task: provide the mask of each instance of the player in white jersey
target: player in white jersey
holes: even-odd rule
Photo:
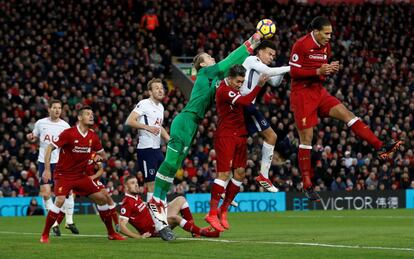
[[[268,83],[274,86],[279,86],[282,81],[284,74],[290,71],[290,66],[276,67],[269,67],[276,54],[276,48],[275,44],[269,41],[263,41],[255,50],[256,55],[248,57],[243,63],[243,65],[246,69],[246,73],[245,80],[240,90],[240,91],[243,96],[249,94],[256,86],[259,80],[260,74],[264,73],[270,76]],[[245,108],[246,125],[250,135],[251,135],[257,132],[265,139],[262,148],[262,158],[260,172],[259,176],[255,178],[257,182],[270,192],[277,192],[278,190],[269,179],[268,175],[273,157],[274,148],[276,143],[277,136],[264,116],[256,107],[254,103],[255,99],[252,104]]]
[[[138,129],[138,141],[137,150],[138,164],[140,169],[144,174],[145,186],[147,190],[147,201],[151,199],[154,191],[154,184],[156,172],[161,164],[165,159],[160,147],[162,137],[166,143],[170,140],[170,136],[162,125],[164,117],[164,108],[161,102],[165,95],[164,88],[161,79],[154,78],[147,83],[150,98],[141,100],[127,118],[126,124],[134,128]]]
[[[35,123],[33,131],[27,135],[28,140],[34,142],[39,140],[38,168],[40,181],[40,195],[42,196],[45,207],[48,211],[53,202],[51,196],[51,185],[53,185],[53,181],[43,182],[42,175],[44,171],[44,159],[45,149],[52,141],[56,141],[61,132],[70,127],[68,123],[60,118],[62,110],[62,105],[60,100],[50,100],[48,111],[50,116],[39,120]],[[73,221],[74,201],[74,197],[72,193],[66,198],[64,206],[62,210],[66,215],[66,228],[71,230],[72,234],[80,234]],[[57,149],[52,152],[51,159],[51,170],[52,174],[57,161],[58,163],[60,149]],[[57,222],[54,223],[56,224],[52,227],[54,235],[59,236],[61,235]]]

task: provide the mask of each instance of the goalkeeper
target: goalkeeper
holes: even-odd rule
[[[218,63],[208,54],[203,52],[194,57],[193,64],[197,72],[197,77],[194,84],[189,101],[181,113],[176,116],[172,123],[170,131],[170,140],[167,145],[166,158],[159,168],[156,177],[153,197],[148,203],[151,214],[155,223],[155,227],[163,240],[169,241],[175,239],[175,235],[168,226],[166,212],[166,197],[177,171],[181,166],[187,154],[197,132],[198,126],[204,117],[206,112],[214,102],[216,89],[222,79],[225,78],[231,66],[235,64],[242,64],[247,57],[252,54],[254,49],[259,45],[261,38],[260,33],[255,33],[239,47],[227,56],[225,59]]]

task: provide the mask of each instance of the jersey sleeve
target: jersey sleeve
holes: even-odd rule
[[[274,76],[270,77],[269,81],[268,82],[271,86],[275,87],[279,86],[282,82],[284,75],[276,75],[278,76]]]
[[[57,148],[60,148],[67,144],[71,139],[70,133],[69,130],[65,130],[61,132],[57,139],[57,140],[51,142],[51,144]]]
[[[141,116],[145,114],[144,105],[142,101],[140,101],[135,107],[133,111],[134,112],[138,113]]]
[[[35,124],[32,132],[34,136],[39,137],[40,135],[40,124],[38,120]]]
[[[273,76],[282,75],[290,71],[290,66],[274,67],[270,67],[263,63],[256,57],[250,57],[252,58],[247,58],[243,65],[247,69],[253,69],[259,73],[264,73],[270,75],[268,76]]]
[[[217,76],[221,79],[223,79],[227,74],[231,66],[235,65],[236,64],[242,64],[243,62],[250,54],[245,44],[243,44],[232,52],[223,60],[218,63],[217,64],[218,72]]]
[[[297,79],[313,77],[318,77],[317,73],[317,69],[306,69],[302,67],[302,63],[304,59],[304,53],[303,49],[304,47],[302,43],[298,42],[296,42],[293,47],[292,50],[290,58],[289,64],[291,68],[290,74],[293,79]]]
[[[131,216],[131,209],[129,205],[128,207],[128,202],[126,202],[124,201],[121,207],[120,214],[120,218],[125,218],[123,219],[129,220],[129,219]]]

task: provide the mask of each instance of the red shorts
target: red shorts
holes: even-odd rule
[[[214,147],[216,151],[217,159],[217,172],[227,172],[232,169],[239,168],[245,168],[247,164],[247,138],[243,137],[220,137],[214,139]]]
[[[296,90],[292,90],[290,97],[290,103],[291,109],[294,114],[296,125],[299,130],[315,127],[318,123],[318,115],[322,117],[329,117],[329,111],[335,106],[341,103],[337,98],[329,94],[327,90],[323,86],[319,85],[315,85]]]
[[[88,196],[93,193],[100,192],[100,189],[96,183],[89,177],[85,175],[84,177],[75,180],[61,179],[55,179],[54,182],[54,192],[56,196],[67,196],[70,192],[72,190],[77,194],[81,196]]]

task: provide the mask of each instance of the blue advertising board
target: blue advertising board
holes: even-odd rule
[[[235,200],[239,205],[238,207],[234,207],[230,206],[229,212],[277,212],[286,210],[285,196],[285,192],[273,193],[260,193],[254,192],[244,193],[245,192],[237,194]],[[186,198],[189,204],[190,208],[193,213],[207,213],[209,210],[209,203],[211,195],[209,192],[204,194],[187,194]]]
[[[26,216],[27,212],[27,209],[29,205],[31,200],[34,197],[8,197],[6,198],[0,198],[0,216]],[[43,207],[43,202],[41,198],[42,197],[35,197],[39,205]]]
[[[414,189],[408,189],[410,190],[406,190],[406,208],[412,208],[410,209],[414,208]]]

